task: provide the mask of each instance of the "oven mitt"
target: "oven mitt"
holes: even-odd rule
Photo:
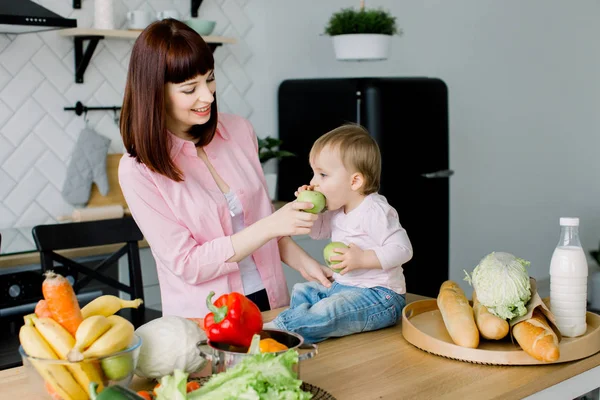
[[[92,183],[96,183],[100,193],[104,196],[108,195],[109,185],[106,169],[106,158],[111,140],[99,134],[92,129],[86,127],[81,132],[74,148],[72,156],[66,172],[66,178],[62,190],[62,194],[65,200],[74,205],[83,205],[87,203],[90,196]]]

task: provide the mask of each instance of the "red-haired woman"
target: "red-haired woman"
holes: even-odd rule
[[[233,291],[243,293],[264,310],[288,305],[289,297],[281,261],[299,271],[306,279],[317,281],[329,286],[326,269],[299,247],[289,236],[308,234],[317,216],[300,210],[313,207],[310,203],[292,202],[274,213],[258,156],[257,138],[250,123],[241,117],[217,113],[216,86],[212,51],[199,34],[179,21],[168,19],[150,24],[139,36],[132,49],[122,111],[120,128],[126,151],[119,165],[119,182],[132,215],[147,240],[156,261],[164,315],[176,315],[189,318],[203,318],[208,311],[205,302],[210,290],[219,295]]]

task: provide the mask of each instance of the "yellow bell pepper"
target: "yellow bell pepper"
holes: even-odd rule
[[[282,344],[271,338],[268,338],[260,340],[260,352],[262,353],[266,353],[283,351],[288,349],[288,347]]]

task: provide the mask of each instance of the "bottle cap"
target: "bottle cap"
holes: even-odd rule
[[[579,218],[575,217],[561,217],[560,220],[560,225],[563,226],[579,226]]]

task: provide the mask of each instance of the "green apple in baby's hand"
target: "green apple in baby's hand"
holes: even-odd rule
[[[341,253],[334,252],[334,248],[348,248],[348,246],[341,242],[330,242],[324,249],[324,258],[327,266],[333,270],[334,272],[338,273],[342,270],[331,267],[341,262],[336,260],[330,260],[330,257]]]
[[[301,210],[303,211],[315,214],[322,212],[325,208],[326,200],[325,196],[321,193],[317,191],[308,190],[304,190],[298,194],[297,201],[302,202],[307,202],[313,204],[313,208]]]

